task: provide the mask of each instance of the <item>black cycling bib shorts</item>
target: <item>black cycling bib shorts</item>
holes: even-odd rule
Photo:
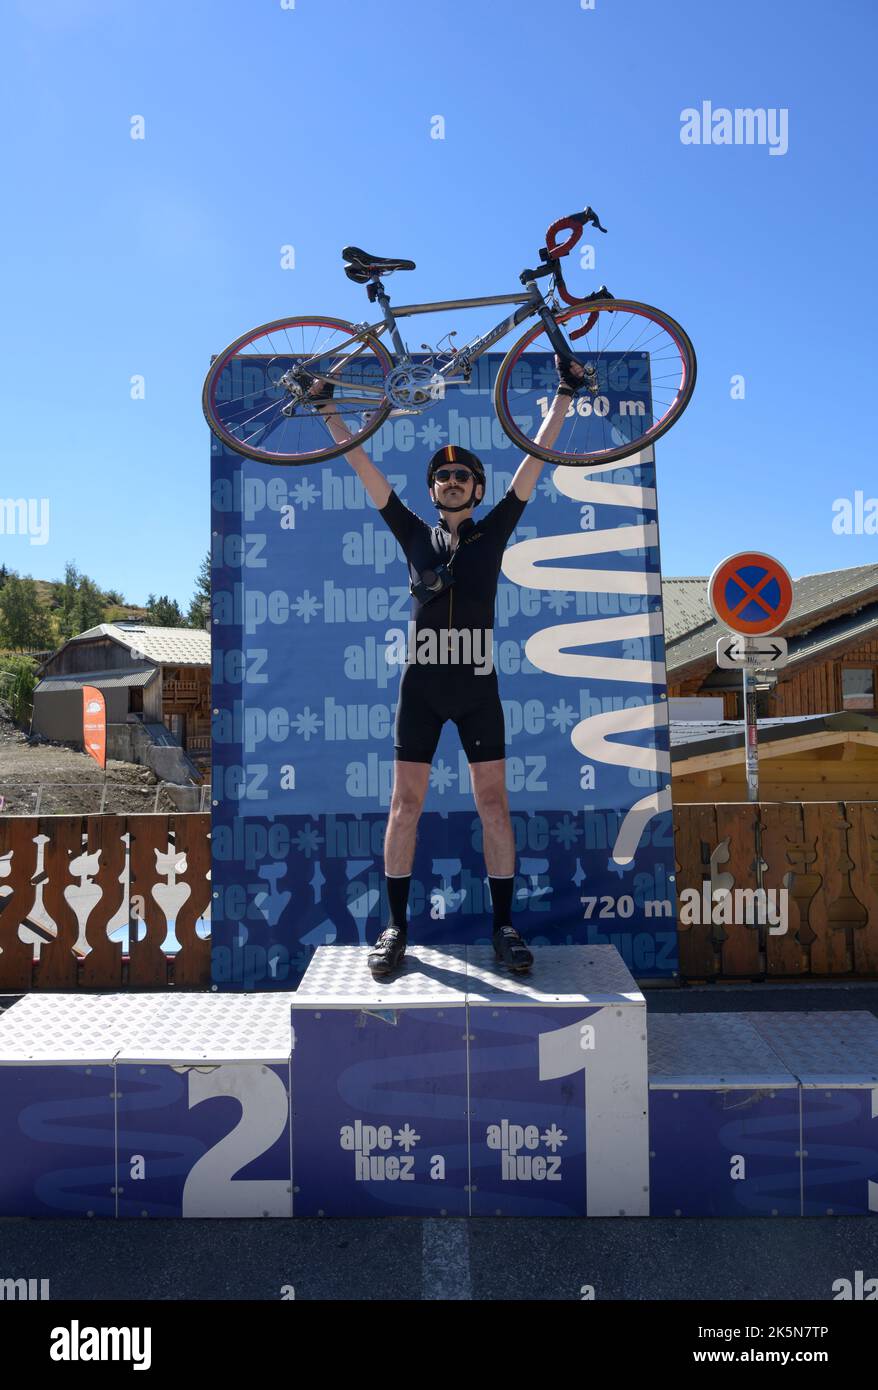
[[[408,508],[393,490],[380,514],[403,549],[413,583],[425,572],[450,562],[455,582],[441,593],[423,603],[413,595],[412,615],[416,637],[426,629],[434,629],[437,645],[448,630],[492,635],[496,592],[505,547],[526,506],[510,487],[498,504],[460,538],[457,549],[452,551],[452,533],[444,520],[432,527]],[[495,668],[480,673],[478,664],[425,664],[410,660],[401,676],[394,736],[396,760],[431,764],[445,720],[451,719],[456,725],[467,760],[472,764],[505,758],[505,724]]]

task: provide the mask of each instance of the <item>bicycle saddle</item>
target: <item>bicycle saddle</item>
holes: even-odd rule
[[[359,282],[365,282],[375,274],[391,273],[396,270],[413,270],[417,267],[413,261],[396,258],[384,258],[371,255],[356,247],[345,247],[341,253],[344,260],[352,263],[344,268],[348,277]]]

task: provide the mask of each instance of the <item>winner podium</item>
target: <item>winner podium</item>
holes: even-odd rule
[[[511,975],[487,946],[409,947],[402,969],[384,980],[373,980],[367,965],[368,947],[319,947],[292,1002],[293,1210],[296,1216],[453,1215],[574,1216],[649,1215],[648,1079],[645,999],[613,946],[535,947],[535,965],[528,975]]]
[[[878,1215],[878,1018],[866,1011],[651,1012],[613,945],[537,947],[531,974],[511,976],[486,946],[410,947],[403,969],[379,982],[367,971],[367,946],[319,947],[297,993],[29,995],[0,1013],[0,1216],[109,1218],[423,1216],[635,1216],[669,1217]]]

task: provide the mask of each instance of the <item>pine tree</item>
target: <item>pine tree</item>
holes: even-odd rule
[[[211,604],[211,576],[210,553],[209,550],[205,555],[197,575],[196,584],[196,590],[190,604],[187,620],[189,626],[203,629],[209,621]]]
[[[148,611],[145,622],[151,625],[167,627],[184,627],[183,615],[178,603],[167,595],[163,595],[158,598],[151,594],[147,599],[147,607]]]
[[[78,589],[76,610],[78,617],[79,631],[82,632],[103,622],[105,604],[103,593],[93,581],[84,575]]]
[[[68,561],[65,565],[64,581],[55,581],[52,586],[52,592],[58,616],[58,629],[62,642],[76,635],[78,631],[76,606],[78,589],[81,581],[81,576],[74,561]]]
[[[7,575],[6,581],[0,593],[0,645],[15,650],[42,650],[52,645],[52,635],[48,616],[40,603],[34,579],[30,577],[21,577],[14,571]]]

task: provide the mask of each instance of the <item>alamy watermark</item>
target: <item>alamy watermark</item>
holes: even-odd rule
[[[786,935],[788,928],[788,889],[712,888],[710,880],[703,880],[701,890],[694,887],[682,889],[678,898],[678,918],[681,926],[704,925],[768,925],[770,935]]]
[[[31,1301],[46,1300],[50,1298],[48,1278],[0,1278],[0,1301]]]
[[[833,1301],[869,1301],[878,1300],[878,1278],[866,1278],[862,1270],[856,1269],[853,1279],[842,1277],[835,1280],[832,1285]]]
[[[415,619],[408,621],[408,636],[400,629],[390,629],[385,635],[385,658],[388,665],[459,666],[472,667],[476,675],[487,675],[494,669],[493,656],[493,629],[449,628],[423,628],[418,632]]]
[[[863,491],[855,490],[853,498],[836,498],[832,503],[833,518],[832,529],[835,534],[844,535],[878,535],[878,497],[865,497]]]
[[[702,102],[700,108],[686,108],[680,112],[680,142],[689,145],[767,145],[771,156],[786,154],[789,148],[788,133],[788,108],[714,108],[709,100]]]
[[[15,535],[29,537],[31,545],[45,545],[49,539],[49,498],[0,498],[0,535],[10,536]]]
[[[151,1365],[151,1327],[108,1327],[82,1326],[75,1318],[68,1326],[57,1326],[51,1330],[50,1357],[53,1361],[132,1361],[134,1370],[148,1370]]]

